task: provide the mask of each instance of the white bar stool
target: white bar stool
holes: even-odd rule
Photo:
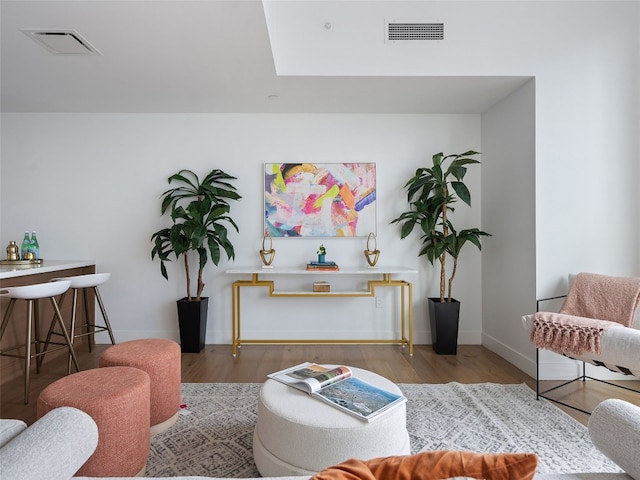
[[[70,288],[73,292],[71,322],[69,332],[72,345],[75,338],[88,337],[89,352],[93,351],[91,339],[96,332],[107,331],[109,335],[111,343],[115,345],[115,340],[105,308],[99,291],[98,286],[104,284],[110,277],[110,273],[99,273],[57,278],[50,281],[55,282],[70,281]],[[98,303],[104,322],[104,326],[98,325],[90,321],[91,317],[88,306],[88,289],[92,289]],[[78,292],[82,289],[85,318],[85,322],[78,330],[84,329],[84,331],[76,332],[77,304]],[[62,335],[54,329],[56,323],[52,320],[46,340],[44,349],[46,353],[52,335]],[[59,303],[63,303],[66,293],[65,291],[60,298]],[[71,373],[71,359],[69,357],[68,372]],[[40,364],[44,358],[40,357]]]
[[[70,280],[52,283],[50,282],[25,286],[7,287],[0,289],[0,296],[11,298],[0,326],[0,340],[2,339],[17,300],[22,299],[27,301],[27,307],[28,311],[26,332],[24,344],[14,346],[0,351],[0,355],[18,358],[24,358],[25,378],[25,390],[24,403],[28,405],[29,397],[31,358],[40,356],[45,353],[39,348],[44,342],[40,340],[39,327],[39,312],[38,299],[49,298],[54,310],[54,321],[58,323],[66,343],[56,342],[50,343],[67,348],[77,371],[79,371],[78,364],[71,339],[67,331],[57,302],[55,297],[67,291],[71,284]],[[24,355],[6,353],[24,347],[25,349]],[[36,362],[36,372],[39,372],[41,362]],[[32,353],[32,345],[35,345],[35,353]]]

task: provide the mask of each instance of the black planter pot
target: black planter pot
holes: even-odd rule
[[[440,302],[440,298],[428,298],[428,305],[432,337],[432,345],[435,352],[442,355],[456,355],[457,351],[458,330],[460,302],[454,299],[450,302]]]
[[[206,335],[207,316],[208,308],[208,297],[201,297],[200,301],[193,300],[188,302],[186,297],[177,301],[180,336],[181,351],[184,353],[198,353],[204,348]]]

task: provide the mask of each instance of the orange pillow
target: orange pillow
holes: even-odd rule
[[[453,477],[466,477],[489,480],[533,480],[538,461],[538,455],[530,453],[480,453],[461,451],[428,451],[413,455],[378,458],[366,461],[351,459],[317,473],[311,480],[441,480]]]

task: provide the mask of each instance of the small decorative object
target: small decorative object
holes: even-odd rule
[[[364,250],[364,254],[367,261],[370,267],[374,267],[379,259],[380,252],[377,248],[377,238],[375,234],[371,231],[367,239],[366,249]],[[370,243],[373,238],[373,248],[372,250]]]
[[[323,244],[321,244],[317,252],[318,256],[318,262],[320,263],[324,263],[326,259],[326,249]]]
[[[330,292],[330,286],[329,282],[324,281],[320,281],[318,282],[314,282],[313,285],[313,292]]]
[[[14,261],[20,260],[20,257],[19,248],[15,241],[11,241],[7,247],[6,248],[7,256],[7,260]]]
[[[259,252],[263,263],[263,268],[270,268],[275,256],[276,251],[273,249],[272,238],[268,232],[263,238],[262,244],[262,248]],[[267,237],[269,240],[269,249],[266,248],[265,244]]]

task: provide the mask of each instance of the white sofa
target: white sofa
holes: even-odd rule
[[[0,471],[2,478],[17,480],[47,479],[52,480],[69,480],[95,450],[98,439],[97,427],[90,416],[79,410],[67,406],[53,410],[29,427],[19,420],[0,420]],[[626,473],[602,473],[596,472],[565,474],[539,474],[535,479],[548,480],[640,480],[640,407],[620,400],[612,399],[603,402],[594,409],[589,421],[589,432],[595,446],[620,466]],[[172,477],[181,480],[202,480],[208,477]],[[309,477],[275,477],[280,480],[303,480]],[[74,477],[78,480],[91,480],[86,477]],[[104,480],[119,480],[113,478]]]

